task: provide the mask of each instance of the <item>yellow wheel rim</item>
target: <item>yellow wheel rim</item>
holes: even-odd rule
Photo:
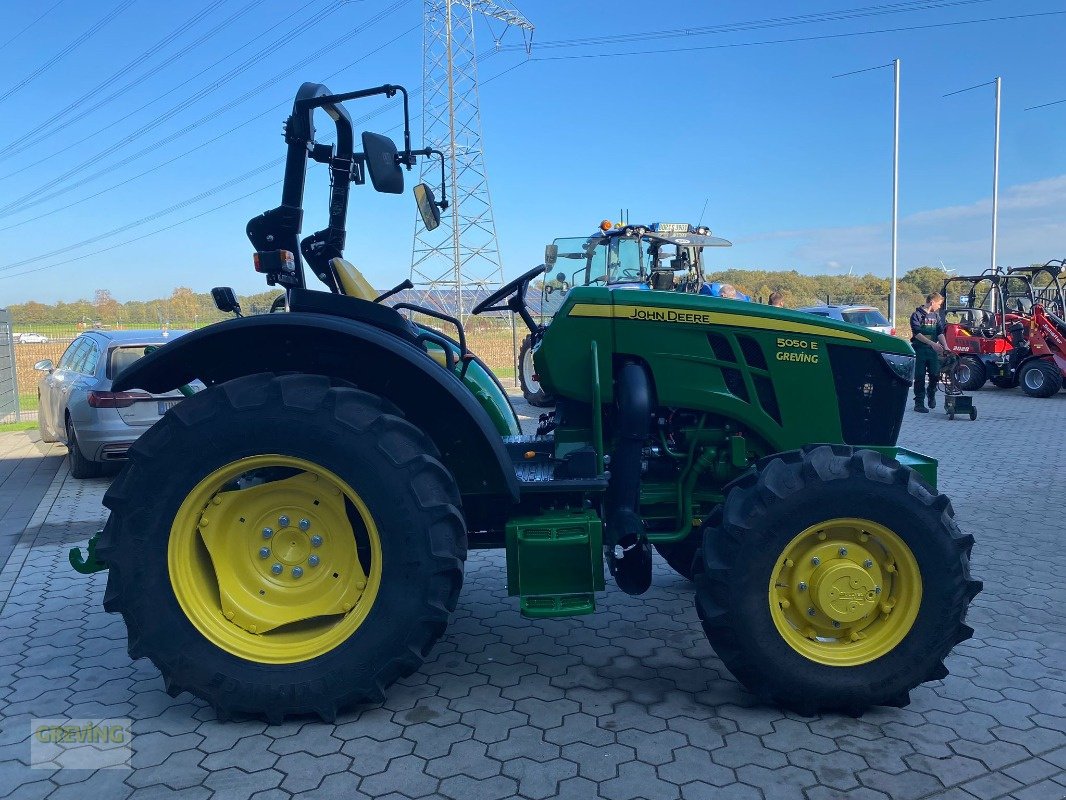
[[[196,485],[181,504],[170,530],[168,565],[172,589],[188,620],[212,643],[227,652],[250,661],[277,664],[307,661],[328,652],[349,638],[365,620],[376,598],[381,578],[381,542],[374,520],[360,496],[336,474],[304,459],[278,455],[261,455],[237,460],[212,472]]]
[[[787,643],[796,651],[815,662],[832,666],[855,666],[875,660],[894,649],[909,632],[917,616],[922,596],[921,575],[914,555],[904,541],[891,529],[869,520],[853,518],[829,519],[804,530],[788,543],[776,563],[769,583],[769,603],[774,624]]]

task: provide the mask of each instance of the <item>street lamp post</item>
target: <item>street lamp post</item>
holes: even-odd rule
[[[894,80],[893,113],[892,200],[891,247],[891,281],[889,301],[889,318],[894,328],[897,300],[898,246],[898,208],[899,186],[899,129],[900,107],[900,58],[890,63],[832,76],[836,78],[892,67]]]
[[[990,269],[994,272],[997,267],[998,208],[999,180],[1000,125],[1001,107],[1001,77],[997,77],[990,81],[946,94],[945,98],[994,84],[995,90],[994,140],[993,163],[992,209],[990,260]]]

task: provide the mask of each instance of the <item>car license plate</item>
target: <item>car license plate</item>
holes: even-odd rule
[[[176,399],[174,400],[164,400],[158,401],[158,414],[161,416],[165,414],[168,410],[176,405],[180,401]]]

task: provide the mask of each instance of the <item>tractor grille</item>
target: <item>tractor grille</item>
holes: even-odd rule
[[[754,403],[745,378],[745,372],[750,378],[758,405],[776,424],[781,425],[781,411],[773,384],[767,375],[768,363],[762,346],[754,337],[742,334],[707,333],[707,339],[716,360],[724,363],[719,366],[727,391],[741,401],[749,404]],[[737,352],[742,356],[742,361],[738,361]]]
[[[763,352],[761,347],[756,340],[749,336],[743,335],[738,335],[737,339],[745,360],[749,366],[758,369],[767,370],[768,366]]]
[[[714,353],[715,358],[719,360],[732,363],[736,361],[732,347],[724,335],[712,332],[707,334],[708,341]]]
[[[827,348],[836,388],[842,433],[845,444],[853,445],[890,445],[896,442],[902,421],[909,385],[893,375],[877,351],[841,345],[830,344]]]

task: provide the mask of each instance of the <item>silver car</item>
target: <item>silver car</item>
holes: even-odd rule
[[[137,438],[184,396],[177,391],[162,395],[153,395],[146,392],[111,392],[112,380],[125,368],[143,356],[146,347],[160,346],[181,335],[186,331],[89,331],[76,337],[55,366],[49,358],[36,363],[34,368],[46,373],[39,382],[39,425],[42,439],[47,442],[60,441],[68,446],[71,475],[76,478],[97,477],[103,473],[105,464],[125,459],[129,448]]]
[[[796,309],[797,310],[815,315],[846,322],[890,335],[895,335],[896,331],[893,325],[884,316],[879,309],[866,305],[823,305]]]

